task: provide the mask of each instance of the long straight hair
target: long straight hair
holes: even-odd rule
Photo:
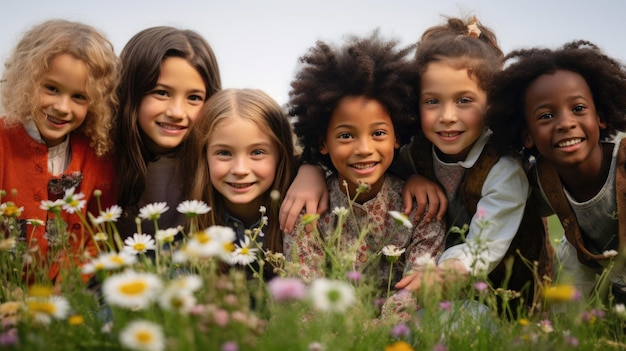
[[[260,90],[248,89],[226,89],[217,93],[205,104],[198,117],[196,126],[190,137],[190,150],[183,155],[195,159],[197,165],[191,194],[191,198],[205,201],[213,209],[207,214],[199,217],[198,223],[200,228],[205,228],[212,225],[223,225],[224,211],[224,203],[223,196],[213,187],[209,177],[209,168],[207,154],[209,144],[216,126],[225,119],[232,118],[240,118],[253,123],[265,134],[270,137],[279,151],[278,162],[273,183],[263,196],[262,203],[267,208],[268,223],[264,230],[268,250],[275,252],[282,252],[282,233],[279,226],[279,215],[280,201],[285,195],[294,175],[295,169],[294,152],[295,154],[294,136],[291,125],[286,114],[272,98]],[[270,195],[271,191],[278,191],[279,199],[272,199]]]
[[[121,53],[122,72],[118,92],[120,104],[116,137],[117,153],[117,167],[119,175],[119,185],[118,204],[130,214],[136,213],[139,200],[145,189],[147,173],[147,164],[151,156],[147,148],[145,137],[138,124],[138,113],[143,97],[156,85],[159,78],[161,64],[167,57],[177,57],[185,59],[200,75],[205,83],[207,99],[222,87],[216,58],[211,48],[204,38],[194,31],[177,29],[165,26],[144,29],[131,38]],[[187,180],[184,184],[184,195],[188,195],[191,184]],[[181,167],[183,172],[188,172],[189,167]]]

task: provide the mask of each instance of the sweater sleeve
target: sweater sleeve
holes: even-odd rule
[[[499,263],[506,253],[519,227],[524,213],[525,205],[530,193],[528,180],[520,162],[510,157],[501,157],[488,174],[481,192],[481,198],[477,204],[477,211],[472,217],[465,242],[447,249],[440,258],[439,262],[454,259],[461,261],[469,271],[475,274],[485,272],[490,273]]]

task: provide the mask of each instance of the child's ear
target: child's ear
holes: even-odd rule
[[[320,149],[319,152],[323,155],[327,155],[329,153],[327,148],[326,145],[325,141],[322,141],[320,145]]]
[[[532,137],[532,136],[528,130],[529,129],[524,128],[522,131],[521,135],[522,143],[526,149],[532,149],[534,146],[534,141]]]
[[[598,125],[600,129],[606,129],[607,125],[606,124],[599,115],[596,115]]]
[[[397,138],[395,138],[394,148],[397,149],[399,149],[400,148],[400,144]]]

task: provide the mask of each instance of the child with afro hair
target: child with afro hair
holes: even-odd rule
[[[331,174],[327,179],[331,212],[323,213],[317,222],[318,232],[303,229],[301,217],[295,231],[284,236],[284,254],[299,264],[298,274],[307,280],[346,268],[367,274],[383,292],[389,289],[390,262],[378,255],[385,246],[394,245],[402,254],[394,264],[392,280],[396,282],[414,268],[412,263],[421,255],[429,255],[436,259],[443,249],[445,230],[440,220],[427,221],[422,217],[414,225],[399,226],[389,212],[403,212],[401,193],[404,181],[386,172],[398,148],[410,138],[415,129],[414,99],[410,61],[407,56],[414,51],[412,46],[399,50],[397,40],[383,40],[376,31],[367,38],[351,37],[339,48],[320,41],[300,60],[302,64],[291,86],[289,107],[291,114],[297,118],[294,127],[305,158],[324,165]],[[341,230],[340,252],[350,252],[348,262],[335,261],[329,266],[324,266],[328,256],[324,249],[334,240],[334,230],[338,225]],[[367,236],[361,232],[368,227]],[[347,215],[347,207],[353,210]],[[351,205],[348,199],[355,199]],[[409,218],[416,218],[413,212]]]
[[[558,49],[536,48],[513,51],[505,57],[505,62],[513,62],[500,74],[489,97],[490,107],[487,113],[488,122],[494,132],[493,141],[503,145],[511,145],[520,151],[525,150],[534,157],[535,163],[528,176],[550,206],[544,211],[544,215],[556,213],[566,233],[557,248],[556,281],[573,283],[583,294],[589,296],[596,286],[598,278],[617,251],[623,250],[626,240],[626,143],[621,135],[615,133],[626,129],[626,66],[607,56],[593,43],[581,40],[568,43]],[[617,301],[626,303],[626,268],[616,265],[610,273],[608,282],[601,287],[603,292],[612,291]]]

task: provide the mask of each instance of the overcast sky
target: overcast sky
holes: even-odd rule
[[[270,94],[282,105],[287,102],[290,81],[294,75],[298,60],[318,39],[339,43],[346,34],[366,35],[378,27],[385,37],[394,37],[406,44],[416,41],[425,29],[444,20],[442,15],[457,16],[476,15],[482,23],[494,29],[503,50],[507,52],[517,48],[536,46],[553,47],[575,39],[585,39],[596,43],[609,55],[626,63],[626,0],[526,0],[513,3],[503,0],[468,0],[464,1],[444,0],[387,0],[379,1],[313,0],[309,1],[287,0],[200,0],[196,1],[174,0],[107,0],[89,1],[59,0],[53,1],[11,0],[4,3],[0,12],[0,58],[4,61],[23,32],[34,24],[50,18],[61,18],[88,23],[102,30],[113,43],[118,54],[131,36],[145,28],[158,25],[168,25],[197,31],[207,39],[217,55],[224,88],[259,88]]]

